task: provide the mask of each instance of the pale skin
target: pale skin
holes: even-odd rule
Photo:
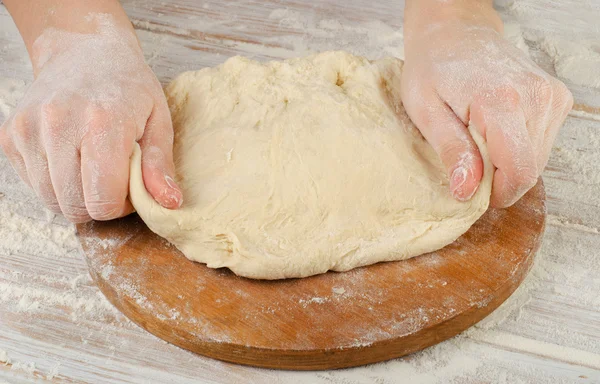
[[[73,222],[114,219],[129,214],[133,209],[128,200],[129,159],[136,141],[142,147],[142,173],[146,188],[158,203],[169,209],[177,209],[183,202],[182,192],[175,183],[172,147],[173,129],[167,104],[158,81],[146,64],[131,24],[117,0],[4,0],[25,42],[33,65],[35,80],[24,99],[0,129],[0,146],[22,179],[31,186],[50,209]],[[509,207],[534,185],[547,162],[553,141],[573,103],[572,96],[564,85],[541,70],[522,53],[502,39],[502,23],[489,0],[407,0],[404,23],[406,59],[401,88],[405,108],[424,136],[438,153],[448,171],[451,193],[459,200],[469,200],[481,181],[483,167],[481,157],[467,130],[468,123],[474,124],[486,140],[495,171],[491,202],[494,207]],[[102,20],[89,15],[109,15],[112,24],[107,29]]]

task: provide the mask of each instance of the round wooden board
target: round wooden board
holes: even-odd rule
[[[174,247],[150,231],[136,215],[112,222],[94,222],[78,226],[79,236],[93,277],[104,294],[116,307],[137,324],[166,341],[203,355],[231,362],[269,368],[308,370],[350,367],[396,358],[438,343],[459,333],[485,317],[510,296],[527,274],[540,243],[545,221],[545,192],[541,181],[512,208],[504,210],[490,210],[462,237],[442,250],[405,261],[382,263],[342,273],[329,273],[309,278],[278,281],[260,281],[238,277],[226,269],[214,270],[188,260]]]

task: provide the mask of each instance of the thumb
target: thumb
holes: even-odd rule
[[[425,101],[426,108],[420,107],[421,111],[417,112],[417,119],[411,117],[422,134],[438,154],[448,173],[450,191],[454,198],[460,201],[468,201],[477,190],[483,175],[483,163],[480,153],[467,128],[447,104],[442,101],[436,94]]]
[[[147,190],[154,199],[163,207],[169,209],[176,209],[182,206],[183,200],[183,195],[181,190],[175,181],[175,169],[173,161],[173,129],[169,110],[165,103],[156,105],[150,117],[147,122],[143,135],[139,142],[142,153],[142,174],[144,183]]]

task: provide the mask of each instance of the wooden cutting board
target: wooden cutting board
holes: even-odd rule
[[[529,271],[540,242],[545,220],[545,192],[541,181],[512,208],[504,210],[490,210],[462,237],[442,250],[405,261],[382,263],[342,273],[333,272],[309,278],[278,281],[259,281],[238,277],[226,269],[214,270],[188,260],[173,246],[150,231],[136,215],[110,222],[94,222],[78,226],[79,235],[92,276],[110,302],[137,324],[166,341],[200,354],[230,362],[271,368],[308,370],[350,367],[396,358],[441,342],[463,331],[489,314],[511,295]]]

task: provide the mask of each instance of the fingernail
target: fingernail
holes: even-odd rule
[[[466,182],[468,171],[464,166],[460,166],[454,170],[451,176],[450,185],[451,192],[454,197],[455,198],[461,201],[466,201],[471,196],[465,197],[464,194],[463,187]]]
[[[165,197],[170,201],[175,203],[176,208],[180,208],[183,202],[182,193],[180,189],[177,185],[173,179],[173,178],[168,175],[165,175],[165,181],[169,187],[171,191],[168,191]]]
[[[168,184],[170,188],[177,190],[179,190],[179,189],[175,182],[174,182],[173,178],[168,175],[165,175],[165,180],[167,184]]]

